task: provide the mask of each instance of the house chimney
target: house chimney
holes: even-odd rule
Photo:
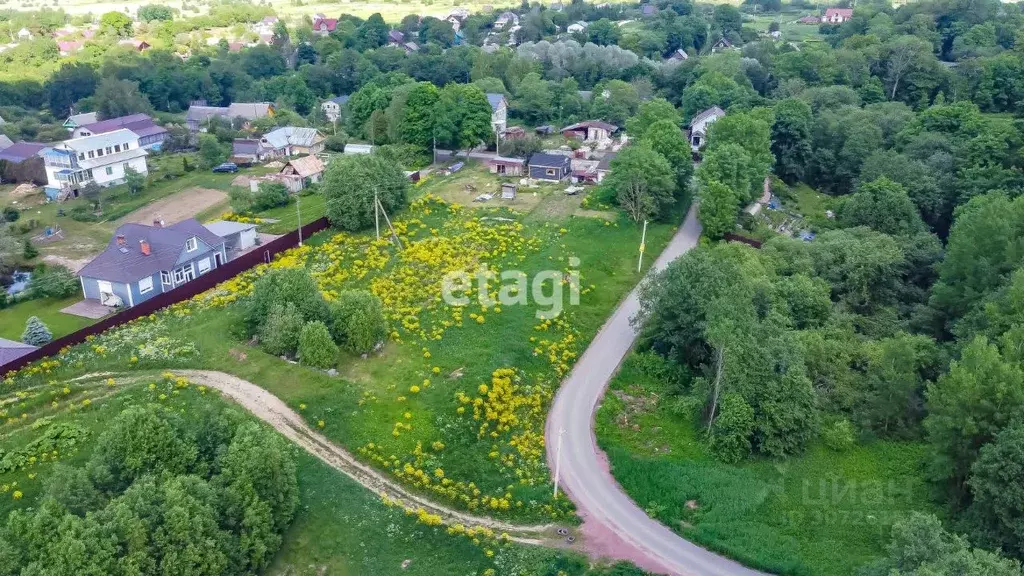
[[[151,254],[151,250],[150,245],[147,240],[141,238],[140,243],[140,249],[142,254],[147,256]]]
[[[126,246],[127,242],[126,243],[126,238],[124,234],[118,234],[116,238],[118,246]]]
[[[162,228],[164,225],[164,221],[160,218],[154,218],[152,226],[158,228]]]

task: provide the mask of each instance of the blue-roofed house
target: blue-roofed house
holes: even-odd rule
[[[486,96],[492,109],[492,115],[491,119],[492,129],[499,134],[505,131],[507,127],[507,116],[508,104],[504,95],[500,93],[487,93]]]
[[[78,271],[85,299],[98,300],[102,305],[131,307],[188,282],[228,262],[225,240],[192,218],[166,227],[157,222],[153,226],[131,223],[120,226],[104,251]]]
[[[349,95],[342,95],[330,99],[323,102],[321,107],[328,121],[335,122],[340,118],[350,97]]]
[[[530,157],[528,165],[530,178],[541,180],[556,182],[563,180],[568,177],[571,171],[571,159],[567,156],[555,154],[539,153],[535,153]]]

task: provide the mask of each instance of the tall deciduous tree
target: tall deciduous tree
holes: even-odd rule
[[[327,214],[332,224],[346,230],[357,231],[372,227],[375,221],[374,197],[378,198],[380,203],[389,214],[393,215],[406,205],[409,182],[399,165],[385,160],[375,155],[344,156],[330,164],[321,186],[326,198]]]
[[[435,124],[438,144],[453,149],[471,149],[494,138],[491,122],[492,109],[484,93],[475,85],[451,83],[441,89],[435,109]]]
[[[671,120],[659,120],[646,128],[641,142],[665,158],[674,170],[676,177],[676,197],[682,199],[689,197],[692,186],[692,180],[694,171],[690,144],[689,143],[676,123]]]
[[[664,219],[668,217],[676,201],[676,192],[675,174],[667,160],[649,147],[642,145],[636,145],[623,149],[611,162],[611,171],[601,185],[613,192],[618,202],[629,214],[634,221],[638,222],[648,219]]]
[[[439,95],[439,90],[430,82],[420,82],[415,85],[407,95],[399,126],[399,134],[402,141],[426,149],[432,146],[434,135],[435,109]]]
[[[865,226],[892,236],[911,236],[924,230],[924,225],[917,208],[901,185],[883,177],[877,180],[860,185],[856,193],[846,198],[839,208],[837,216],[839,222],[846,227]]]
[[[775,173],[788,184],[793,184],[803,179],[805,167],[811,156],[811,128],[812,114],[810,106],[801,100],[789,98],[777,103],[774,108],[775,121],[772,126],[771,137],[771,150],[775,158]]]
[[[666,121],[678,126],[681,120],[678,112],[672,104],[663,98],[657,98],[643,102],[639,107],[638,113],[626,122],[626,128],[631,138],[636,139],[644,138],[649,128],[656,123]]]

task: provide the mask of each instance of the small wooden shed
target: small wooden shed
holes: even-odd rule
[[[516,198],[517,189],[517,185],[512,183],[502,183],[501,188],[501,199],[512,200]]]
[[[522,176],[524,173],[526,162],[524,159],[503,157],[497,156],[489,160],[488,163],[490,173],[509,176]]]
[[[317,157],[312,155],[291,160],[283,167],[279,174],[280,179],[292,194],[300,191],[310,184],[319,182],[325,169],[323,162]]]

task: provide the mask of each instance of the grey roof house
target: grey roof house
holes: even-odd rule
[[[571,169],[571,159],[567,156],[543,153],[535,153],[530,157],[528,165],[529,171],[529,177],[535,179],[556,182],[561,181],[569,176]]]
[[[269,102],[256,102],[254,103],[233,103],[225,107],[208,106],[195,104],[190,106],[186,114],[186,121],[189,128],[193,133],[202,130],[214,116],[231,120],[239,118],[250,122],[268,116],[273,116],[275,112],[274,105]]]
[[[209,230],[193,218],[166,227],[156,221],[153,226],[131,223],[120,226],[104,251],[79,271],[83,294],[86,299],[98,300],[102,305],[130,307],[183,284],[227,262],[225,240]]]
[[[260,140],[261,146],[269,150],[271,156],[289,156],[301,154],[315,154],[323,151],[325,138],[316,128],[287,126],[273,130],[263,135]]]
[[[231,221],[217,220],[203,225],[208,230],[225,241],[225,249],[230,259],[248,250],[257,244],[258,236],[256,224]]]

